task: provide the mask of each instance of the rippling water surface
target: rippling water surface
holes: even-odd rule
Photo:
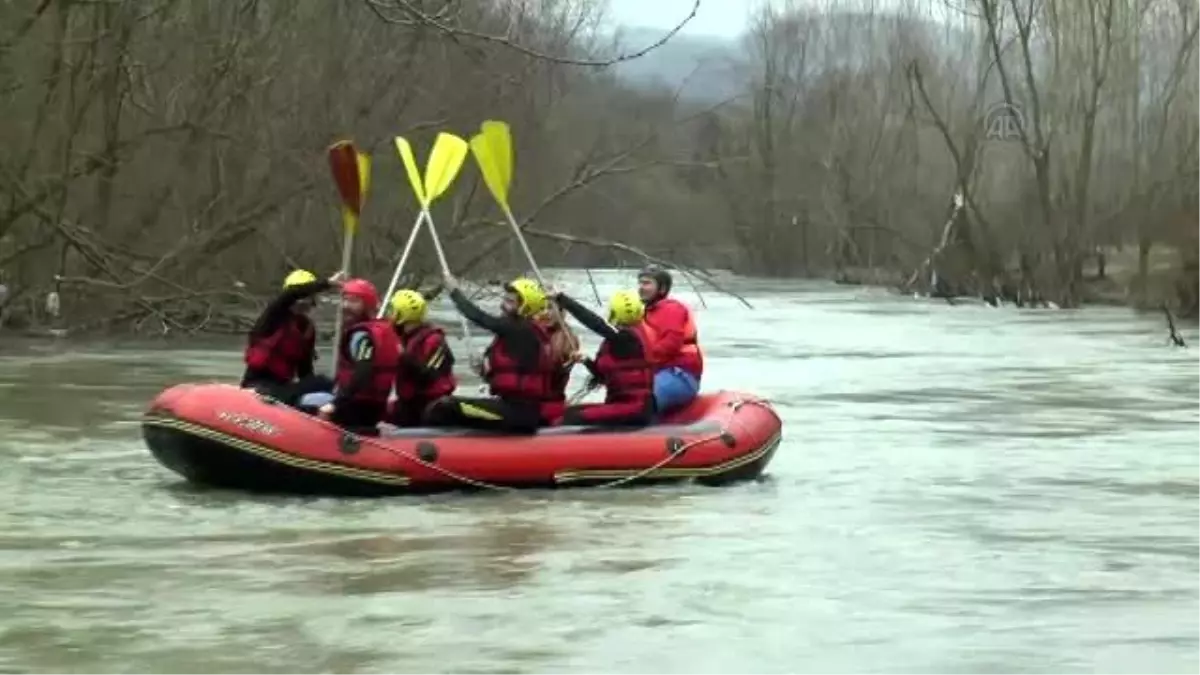
[[[785,420],[785,438],[764,482],[720,489],[696,487],[462,495],[378,500],[267,498],[189,488],[154,462],[141,443],[136,420],[146,401],[169,383],[238,376],[236,344],[187,349],[106,345],[28,345],[0,337],[0,672],[1198,672],[1199,666],[1200,399],[1196,350],[1169,348],[1160,320],[1116,309],[1022,312],[908,299],[868,289],[742,281],[738,286],[756,309],[707,292],[698,319],[707,356],[706,389],[739,388],[770,397]],[[614,290],[621,277],[609,276],[600,292]]]

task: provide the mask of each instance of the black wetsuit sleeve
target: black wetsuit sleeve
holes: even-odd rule
[[[450,292],[449,297],[463,316],[472,323],[488,331],[503,337],[509,338],[514,329],[515,321],[509,317],[493,315],[486,312],[468,298],[459,289],[455,289]]]
[[[644,359],[645,355],[642,352],[642,347],[640,342],[635,335],[627,330],[616,331],[609,341],[609,346],[611,352],[616,359],[627,360]]]
[[[563,293],[559,293],[556,299],[560,307],[581,322],[584,326],[606,339],[610,339],[617,335],[618,331],[597,314]]]
[[[303,360],[297,364],[296,370],[298,378],[304,378],[311,377],[314,372],[315,345],[314,345],[309,358]]]
[[[269,304],[258,318],[251,332],[251,338],[262,338],[272,335],[281,327],[288,317],[292,306],[297,301],[318,294],[331,288],[331,284],[326,280],[319,280],[311,283],[299,285],[286,289]]]
[[[333,403],[334,407],[339,407],[353,398],[359,391],[368,386],[374,374],[373,366],[375,346],[368,331],[360,330],[350,335],[347,343],[351,350],[350,358],[354,363],[353,375],[347,387],[338,390]]]

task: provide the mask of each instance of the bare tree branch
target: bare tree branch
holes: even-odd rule
[[[448,10],[452,3],[448,1],[439,12],[431,14],[423,11],[408,0],[363,0],[378,18],[388,23],[403,25],[421,24],[434,28],[452,38],[464,38],[502,46],[533,58],[565,65],[595,67],[606,67],[640,58],[666,44],[696,16],[702,0],[695,0],[689,13],[655,42],[633,51],[620,53],[610,58],[602,59],[585,59],[549,54],[515,41],[509,36],[488,34],[460,27],[447,22]],[[387,11],[394,11],[400,16],[388,15]]]

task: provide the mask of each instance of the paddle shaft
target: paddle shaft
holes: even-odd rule
[[[391,278],[376,318],[383,318],[390,299],[395,290],[403,270],[411,253],[420,230],[429,214],[422,209],[416,220],[396,268]]]
[[[336,308],[335,323],[335,329],[331,349],[331,376],[336,376],[338,356],[338,350],[343,329],[343,313],[341,309],[340,302]],[[342,253],[341,270],[345,275],[349,275],[355,232],[355,227],[346,226]]]
[[[509,222],[538,282],[545,288],[545,283],[544,278],[540,270],[535,261],[531,251],[524,237],[520,227],[510,209],[504,208],[503,210],[506,217]]]
[[[452,276],[447,259],[435,226],[430,216],[427,219],[431,236],[442,272],[445,277]]]
[[[451,276],[449,265],[441,242],[431,215],[426,211],[426,216],[425,221],[428,225],[429,230],[444,278]],[[469,328],[469,323],[465,317],[459,312],[459,319],[463,330],[464,338],[467,344],[468,351],[473,353],[474,349]]]

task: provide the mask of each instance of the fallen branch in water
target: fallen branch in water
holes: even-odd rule
[[[712,274],[702,268],[683,265],[670,260],[652,255],[639,248],[622,242],[560,233],[524,226],[522,232],[531,236],[562,242],[566,242],[628,253],[641,258],[650,263],[677,270],[683,274],[686,280],[698,279],[717,291],[735,298],[748,308],[753,309],[753,305],[741,295],[718,283]],[[511,227],[506,221],[475,221],[501,228]]]
[[[585,267],[585,272],[586,272],[590,287],[593,293],[597,305],[603,305],[603,303],[592,275],[591,268]]]
[[[1167,322],[1169,333],[1169,338],[1173,345],[1177,347],[1187,347],[1186,343],[1178,331],[1173,316],[1165,302],[1161,307]]]
[[[172,332],[193,335],[201,332],[231,334],[241,333],[250,328],[254,322],[243,307],[261,305],[262,300],[238,288],[199,291],[186,288],[172,281],[168,284],[180,292],[164,296],[154,296],[134,291],[132,284],[121,281],[109,281],[87,277],[73,277],[55,276],[56,282],[62,285],[88,287],[119,293],[133,308],[115,309],[110,316],[67,326],[66,332],[73,334],[110,329],[120,324],[129,323],[135,332],[141,332],[148,319],[155,318],[160,326],[155,332],[164,336]]]
[[[907,291],[917,287],[923,277],[929,277],[928,287],[930,295],[937,295],[937,262],[953,240],[954,230],[965,202],[961,191],[956,191],[952,198],[948,215],[942,229],[942,234],[939,242],[932,251],[914,271],[904,284],[903,290]]]

